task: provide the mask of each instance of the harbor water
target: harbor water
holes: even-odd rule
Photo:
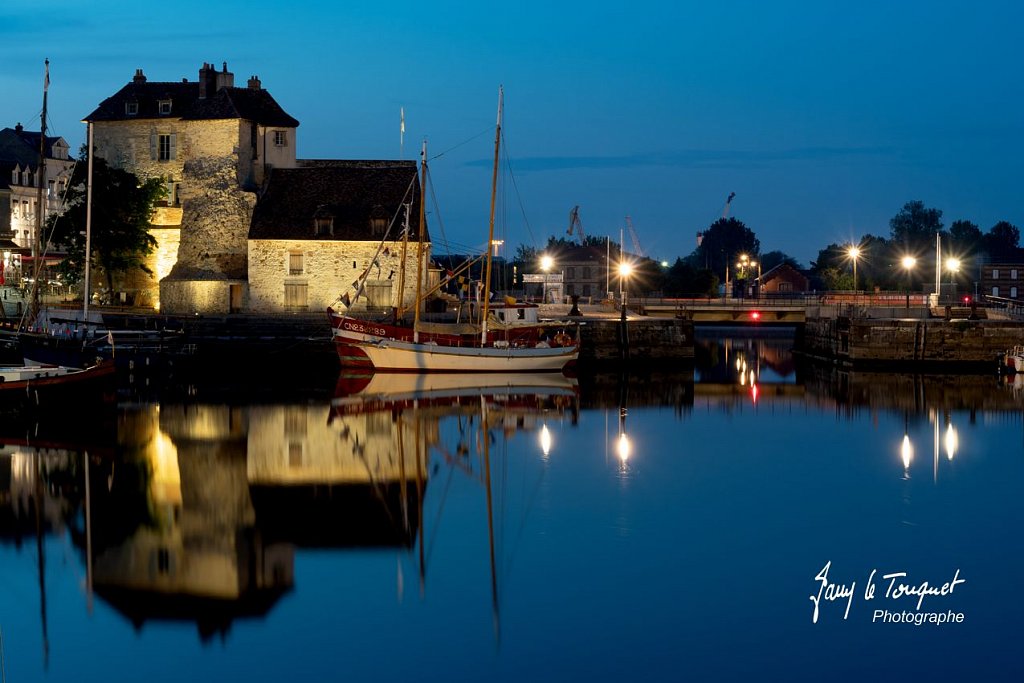
[[[789,333],[722,330],[697,336],[694,364],[612,373],[480,379],[401,376],[294,377],[273,386],[218,379],[216,372],[158,386],[142,375],[127,377],[118,406],[100,417],[49,416],[43,424],[0,419],[0,629],[3,673],[8,681],[221,681],[225,680],[482,681],[1022,680],[1024,669],[1016,621],[1024,610],[1021,489],[1024,482],[1024,386],[1016,377],[847,372],[795,360]]]

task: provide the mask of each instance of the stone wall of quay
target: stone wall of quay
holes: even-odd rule
[[[631,319],[627,324],[629,361],[683,361],[692,362],[694,356],[693,327],[692,322],[676,319]],[[581,342],[580,362],[616,361],[623,359],[622,326],[620,320],[608,319],[589,319],[582,322],[580,330]]]
[[[975,364],[992,363],[1014,345],[1024,343],[1024,323],[989,320],[898,319],[855,319],[839,317],[808,319],[798,343],[801,351],[809,355],[855,365],[919,363],[954,364]]]

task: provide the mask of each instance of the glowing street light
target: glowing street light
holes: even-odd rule
[[[909,310],[910,304],[910,290],[912,286],[911,273],[916,264],[916,258],[910,255],[906,255],[902,258],[901,263],[902,267],[906,270],[908,281],[906,299],[906,306]]]
[[[618,265],[618,270],[621,286],[621,320],[624,325],[626,321],[627,289],[628,280],[633,270],[632,266],[629,262],[623,261]]]
[[[857,292],[857,261],[862,251],[856,246],[850,246],[847,253],[853,264],[853,273],[854,291]]]
[[[542,254],[540,261],[540,265],[544,275],[542,290],[542,302],[547,304],[547,297],[549,273],[554,264],[553,258],[547,254]]]
[[[950,283],[953,284],[955,280],[955,276],[959,271],[961,264],[960,259],[953,257],[946,259],[945,265],[950,274]]]

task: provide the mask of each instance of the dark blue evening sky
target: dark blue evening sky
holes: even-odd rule
[[[497,85],[505,85],[507,148],[515,182],[505,182],[507,244],[542,244],[548,235],[564,235],[569,209],[578,204],[587,234],[617,236],[629,214],[645,251],[662,260],[692,252],[695,234],[720,216],[726,195],[736,191],[731,213],[757,232],[764,250],[781,249],[807,263],[823,246],[869,233],[888,235],[888,219],[914,198],[943,211],[945,221],[968,218],[985,230],[1004,218],[1024,228],[1024,194],[1019,192],[1024,146],[1019,40],[1024,8],[1019,2],[863,2],[852,5],[812,2],[522,2],[505,5],[475,2],[272,3],[261,0],[159,4],[55,0],[40,8],[24,4],[0,8],[0,126],[38,127],[44,57],[51,59],[50,127],[77,148],[85,138],[80,120],[142,68],[151,81],[195,80],[202,62],[227,63],[240,85],[254,73],[287,111],[300,120],[298,153],[302,158],[398,158],[400,106],[406,108],[405,158],[416,158],[421,139],[429,138],[431,165],[440,216],[432,219],[435,241],[446,236],[455,252],[485,243]]]

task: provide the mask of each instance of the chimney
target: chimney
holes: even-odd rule
[[[252,75],[248,81],[248,89],[253,90],[261,90],[261,82],[257,75]]]
[[[141,68],[137,68],[134,76],[132,82],[136,84],[145,83],[147,80]]]
[[[228,88],[233,87],[233,74],[227,70],[226,60],[223,64],[222,72],[216,74],[216,90],[218,91],[222,88]]]
[[[15,132],[20,133],[24,130],[23,125],[19,122],[18,122],[15,127]]]
[[[213,96],[216,92],[216,85],[217,75],[212,65],[205,62],[199,72],[199,98],[204,99],[209,96]]]

